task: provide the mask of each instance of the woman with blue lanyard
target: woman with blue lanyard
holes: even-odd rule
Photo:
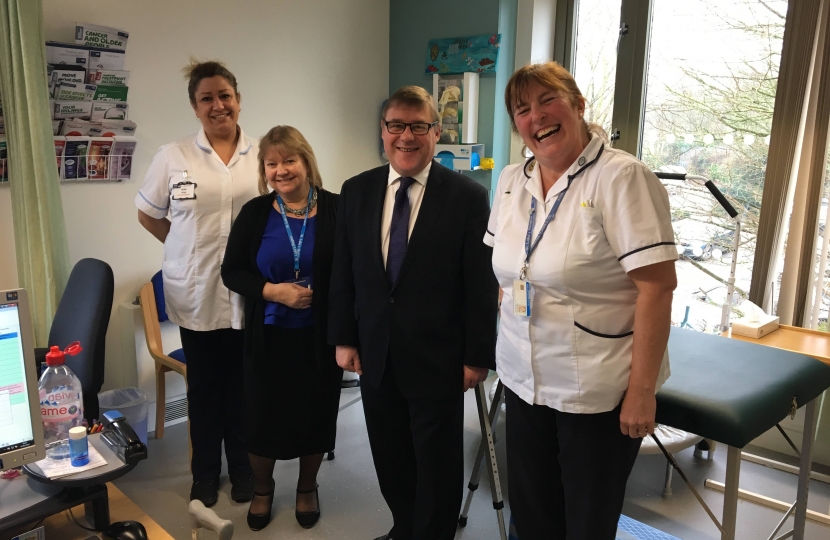
[[[506,432],[510,505],[519,540],[614,540],[627,482],[643,437],[653,432],[656,406],[655,393],[670,374],[667,347],[677,257],[667,192],[646,165],[627,153],[606,146],[602,129],[583,120],[586,101],[569,72],[554,62],[519,68],[507,85],[504,100],[514,128],[534,157],[522,164],[505,167],[500,177],[484,242],[494,247],[493,266],[503,294],[497,351],[497,370],[506,388]]]
[[[300,459],[295,516],[301,527],[310,528],[319,520],[320,512],[316,478],[324,453],[334,450],[342,371],[336,364],[334,347],[327,344],[328,295],[333,254],[337,196],[323,189],[316,159],[310,145],[298,130],[289,126],[276,126],[262,139],[259,148],[259,190],[261,194],[243,207],[231,230],[221,272],[225,285],[245,298],[244,386],[247,409],[247,445],[254,478],[254,494],[247,517],[251,530],[263,529],[270,522],[275,485],[273,473],[276,460]]]

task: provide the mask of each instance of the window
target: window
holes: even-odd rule
[[[599,124],[617,139],[613,145],[635,154],[654,170],[699,175],[713,180],[742,215],[742,231],[736,269],[736,313],[749,290],[783,36],[787,0],[655,0],[646,3],[633,0],[579,0],[577,10],[574,65],[570,66],[588,103],[590,120]],[[664,181],[671,201],[673,223],[680,259],[677,265],[678,283],[673,310],[673,322],[703,330],[719,325],[733,253],[734,223],[706,189],[686,182]]]
[[[586,109],[586,121],[602,126],[609,134],[612,129],[612,118],[617,60],[618,31],[621,0],[581,0],[579,4],[577,27],[577,45],[572,73],[576,79],[584,96],[588,101]]]

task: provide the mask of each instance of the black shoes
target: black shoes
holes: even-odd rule
[[[384,535],[375,539],[376,540],[393,540],[393,539],[390,535],[386,534],[387,535]]]
[[[201,480],[194,481],[191,488],[190,496],[190,500],[199,500],[207,507],[211,507],[217,503],[218,499],[218,478],[215,479]]]
[[[262,493],[256,491],[252,491],[252,496],[268,497],[268,509],[266,513],[260,514],[255,514],[250,511],[250,507],[247,516],[247,523],[250,529],[254,531],[259,531],[266,527],[269,523],[271,519],[275,487],[275,482],[272,478],[270,492]]]
[[[230,477],[230,481],[232,485],[231,492],[231,497],[234,502],[246,502],[251,500],[253,495],[253,488],[254,484],[253,477],[250,475],[246,477]]]
[[[310,512],[302,512],[295,510],[295,517],[297,521],[303,528],[308,529],[312,527],[317,523],[321,516],[319,495],[318,490],[318,485],[312,490],[295,490],[299,494],[306,494],[315,493],[315,497],[317,501],[317,510]]]
[[[218,499],[218,488],[219,482],[218,478],[206,480],[197,480],[193,482],[190,494],[190,500],[198,499],[207,507],[211,507],[217,503]],[[232,486],[231,493],[231,498],[236,502],[246,502],[251,500],[253,493],[253,478],[250,476],[246,477],[231,477]]]

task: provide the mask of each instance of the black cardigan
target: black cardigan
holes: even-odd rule
[[[252,199],[243,206],[231,229],[221,269],[221,277],[226,287],[245,298],[245,353],[255,361],[269,361],[264,350],[264,315],[266,302],[263,298],[262,292],[267,280],[258,269],[256,259],[275,196],[274,192]],[[324,364],[336,364],[333,346],[327,345],[328,303],[335,235],[337,200],[340,196],[319,188],[317,206],[315,240],[312,257],[312,275],[314,286],[311,306],[314,323],[314,341],[318,369]]]

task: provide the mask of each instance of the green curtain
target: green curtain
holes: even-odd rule
[[[28,291],[35,330],[36,347],[47,346],[49,328],[69,274],[69,257],[49,109],[41,0],[0,0],[0,91],[4,111],[8,151],[8,168],[19,284]]]

